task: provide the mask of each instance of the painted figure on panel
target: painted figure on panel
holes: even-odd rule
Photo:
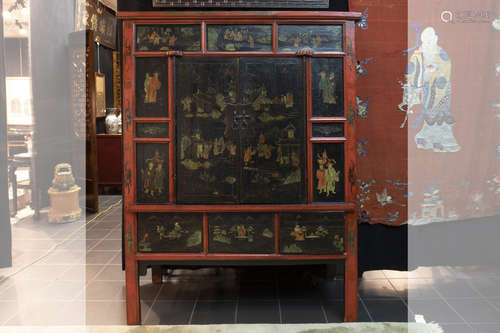
[[[452,132],[452,126],[455,122],[451,112],[451,61],[446,51],[438,45],[438,35],[432,27],[427,27],[421,34],[421,45],[412,55],[408,64],[407,73],[408,85],[412,95],[417,97],[409,101],[408,110],[417,104],[423,107],[411,127],[418,128],[423,119],[423,125],[420,131],[416,134],[415,139],[416,144],[419,149],[431,149],[436,152],[456,152],[461,149]]]
[[[304,228],[297,224],[294,228],[294,229],[292,233],[293,238],[294,237],[296,241],[304,241],[305,239],[305,233]]]
[[[161,87],[161,83],[159,79],[159,73],[155,72],[151,77],[150,73],[146,73],[146,77],[144,83],[145,98],[145,102],[143,103],[156,103],[157,101],[157,92]]]
[[[334,170],[336,169],[332,166],[337,162],[333,159],[328,158],[327,152],[323,151],[322,155],[317,157],[317,162],[319,166],[318,170],[316,172],[316,177],[318,182],[317,189],[319,193],[323,193],[328,196],[336,193],[335,189],[336,183],[340,181],[340,171]]]
[[[337,103],[335,93],[335,76],[334,72],[330,72],[328,73],[324,71],[319,72],[320,77],[319,88],[321,90],[322,98],[323,103],[328,104],[335,104]]]
[[[159,195],[163,192],[164,188],[164,184],[163,177],[164,177],[163,170],[163,165],[164,161],[158,151],[155,151],[154,156],[150,158],[146,159],[146,169],[141,170],[143,178],[143,192],[147,195],[153,197]]]

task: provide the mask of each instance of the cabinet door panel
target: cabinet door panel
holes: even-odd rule
[[[273,214],[262,214],[227,213],[223,214],[208,214],[209,232],[209,253],[274,253],[274,221]]]
[[[344,143],[315,143],[312,150],[313,156],[313,178],[314,180],[313,201],[318,202],[344,202],[345,198],[345,188],[344,151]]]
[[[181,213],[179,214],[153,213],[140,213],[138,216],[138,246],[140,252],[170,252],[199,253],[203,251],[202,232],[203,228],[202,221],[202,214]]]
[[[280,253],[285,254],[332,254],[343,253],[345,249],[344,241],[345,237],[344,213],[322,213],[284,213],[280,214]]]
[[[344,116],[344,94],[343,71],[343,58],[314,58],[311,60],[312,82],[312,113],[314,117],[327,117]]]
[[[248,118],[248,126],[240,127],[241,147],[241,158],[243,162],[241,196],[242,203],[302,203],[305,199],[305,123],[306,115],[304,103],[303,64],[301,59],[281,59],[247,58],[240,61],[240,79],[241,103],[242,107],[239,112]]]
[[[167,51],[171,50],[192,51],[201,51],[201,25],[138,25],[136,28],[136,51]]]
[[[168,68],[166,59],[156,58],[136,58],[136,117],[168,117]]]
[[[237,94],[236,90],[237,68],[237,59],[213,59],[187,58],[176,60],[176,92],[175,101],[177,138],[176,142],[177,196],[178,203],[237,203],[240,179],[238,133],[233,131],[232,124],[232,107],[236,102]]]
[[[282,52],[288,52],[295,51],[304,47],[308,47],[318,52],[342,52],[343,29],[342,25],[278,25],[278,50]]]
[[[168,144],[145,143],[141,143],[136,145],[137,192],[137,203],[148,204],[167,204],[169,201],[169,176],[168,171],[169,161]]]
[[[207,25],[207,37],[208,51],[272,51],[272,25]]]

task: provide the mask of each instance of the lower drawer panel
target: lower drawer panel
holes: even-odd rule
[[[344,213],[320,212],[316,213],[280,213],[280,254],[339,254],[344,253],[345,249],[344,243],[345,237],[345,230]]]
[[[253,253],[266,254],[275,252],[274,243],[274,215],[267,213],[254,213],[250,214],[240,213],[223,213],[219,214],[208,214],[209,236],[208,251],[211,253]]]
[[[201,213],[178,213],[174,214],[166,213],[140,213],[138,216],[138,228],[139,252],[151,252],[155,253],[162,252],[167,253],[171,252],[178,253],[199,253],[203,252],[203,218]]]

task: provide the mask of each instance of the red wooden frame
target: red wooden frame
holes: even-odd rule
[[[134,325],[141,324],[140,313],[138,267],[140,261],[199,261],[274,261],[295,261],[345,260],[345,321],[357,321],[357,208],[355,204],[357,191],[355,130],[352,116],[356,106],[355,91],[355,62],[354,48],[355,20],[361,19],[360,13],[344,12],[274,12],[121,12],[116,15],[123,20],[123,98],[124,210],[124,243],[126,278],[127,324]],[[175,136],[174,69],[176,56],[231,57],[249,56],[254,57],[304,57],[307,121],[307,204],[297,205],[175,205]],[[280,212],[299,212],[304,211],[345,211],[345,228],[346,250],[344,254],[328,255],[281,255],[279,248]],[[208,219],[206,215],[210,212],[274,212],[275,254],[208,254]],[[197,254],[169,253],[138,253],[137,216],[138,212],[203,212],[203,253]],[[165,144],[169,146],[169,205],[136,205],[136,144],[142,142]],[[135,61],[136,57],[166,57],[168,62],[168,117],[140,118],[135,116]],[[311,57],[342,57],[344,61],[344,117],[312,117],[311,74]],[[312,144],[325,142],[344,143],[345,159],[345,203],[313,203],[313,167]],[[201,28],[201,50],[197,52],[136,52],[134,42],[135,24],[199,24]],[[206,25],[215,23],[234,24],[272,24],[272,52],[207,52]],[[278,24],[343,24],[343,52],[279,52],[277,38]],[[169,139],[135,138],[135,123],[156,122],[169,123]],[[312,138],[312,123],[343,123],[345,136],[333,138]]]

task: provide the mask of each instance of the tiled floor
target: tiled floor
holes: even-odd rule
[[[56,246],[53,252],[0,283],[0,324],[18,325],[83,324],[125,324],[125,301],[124,274],[121,268],[121,207],[117,206],[102,217],[85,227],[83,222],[63,225],[50,225],[46,222],[23,221],[13,226],[14,248],[14,268],[0,269],[0,276],[9,276]],[[343,318],[343,280],[321,280],[313,268],[273,267],[254,267],[250,268],[199,269],[195,270],[178,269],[165,276],[163,284],[152,284],[150,273],[141,279],[141,298],[142,320],[143,324],[269,323],[312,323],[341,322]],[[447,332],[500,332],[500,267],[466,267],[423,267],[411,272],[380,271],[366,272],[360,281],[359,296],[359,321],[414,321],[417,314],[427,321],[439,322]],[[117,201],[120,197],[102,197],[101,208]],[[71,240],[61,243],[73,232]]]

